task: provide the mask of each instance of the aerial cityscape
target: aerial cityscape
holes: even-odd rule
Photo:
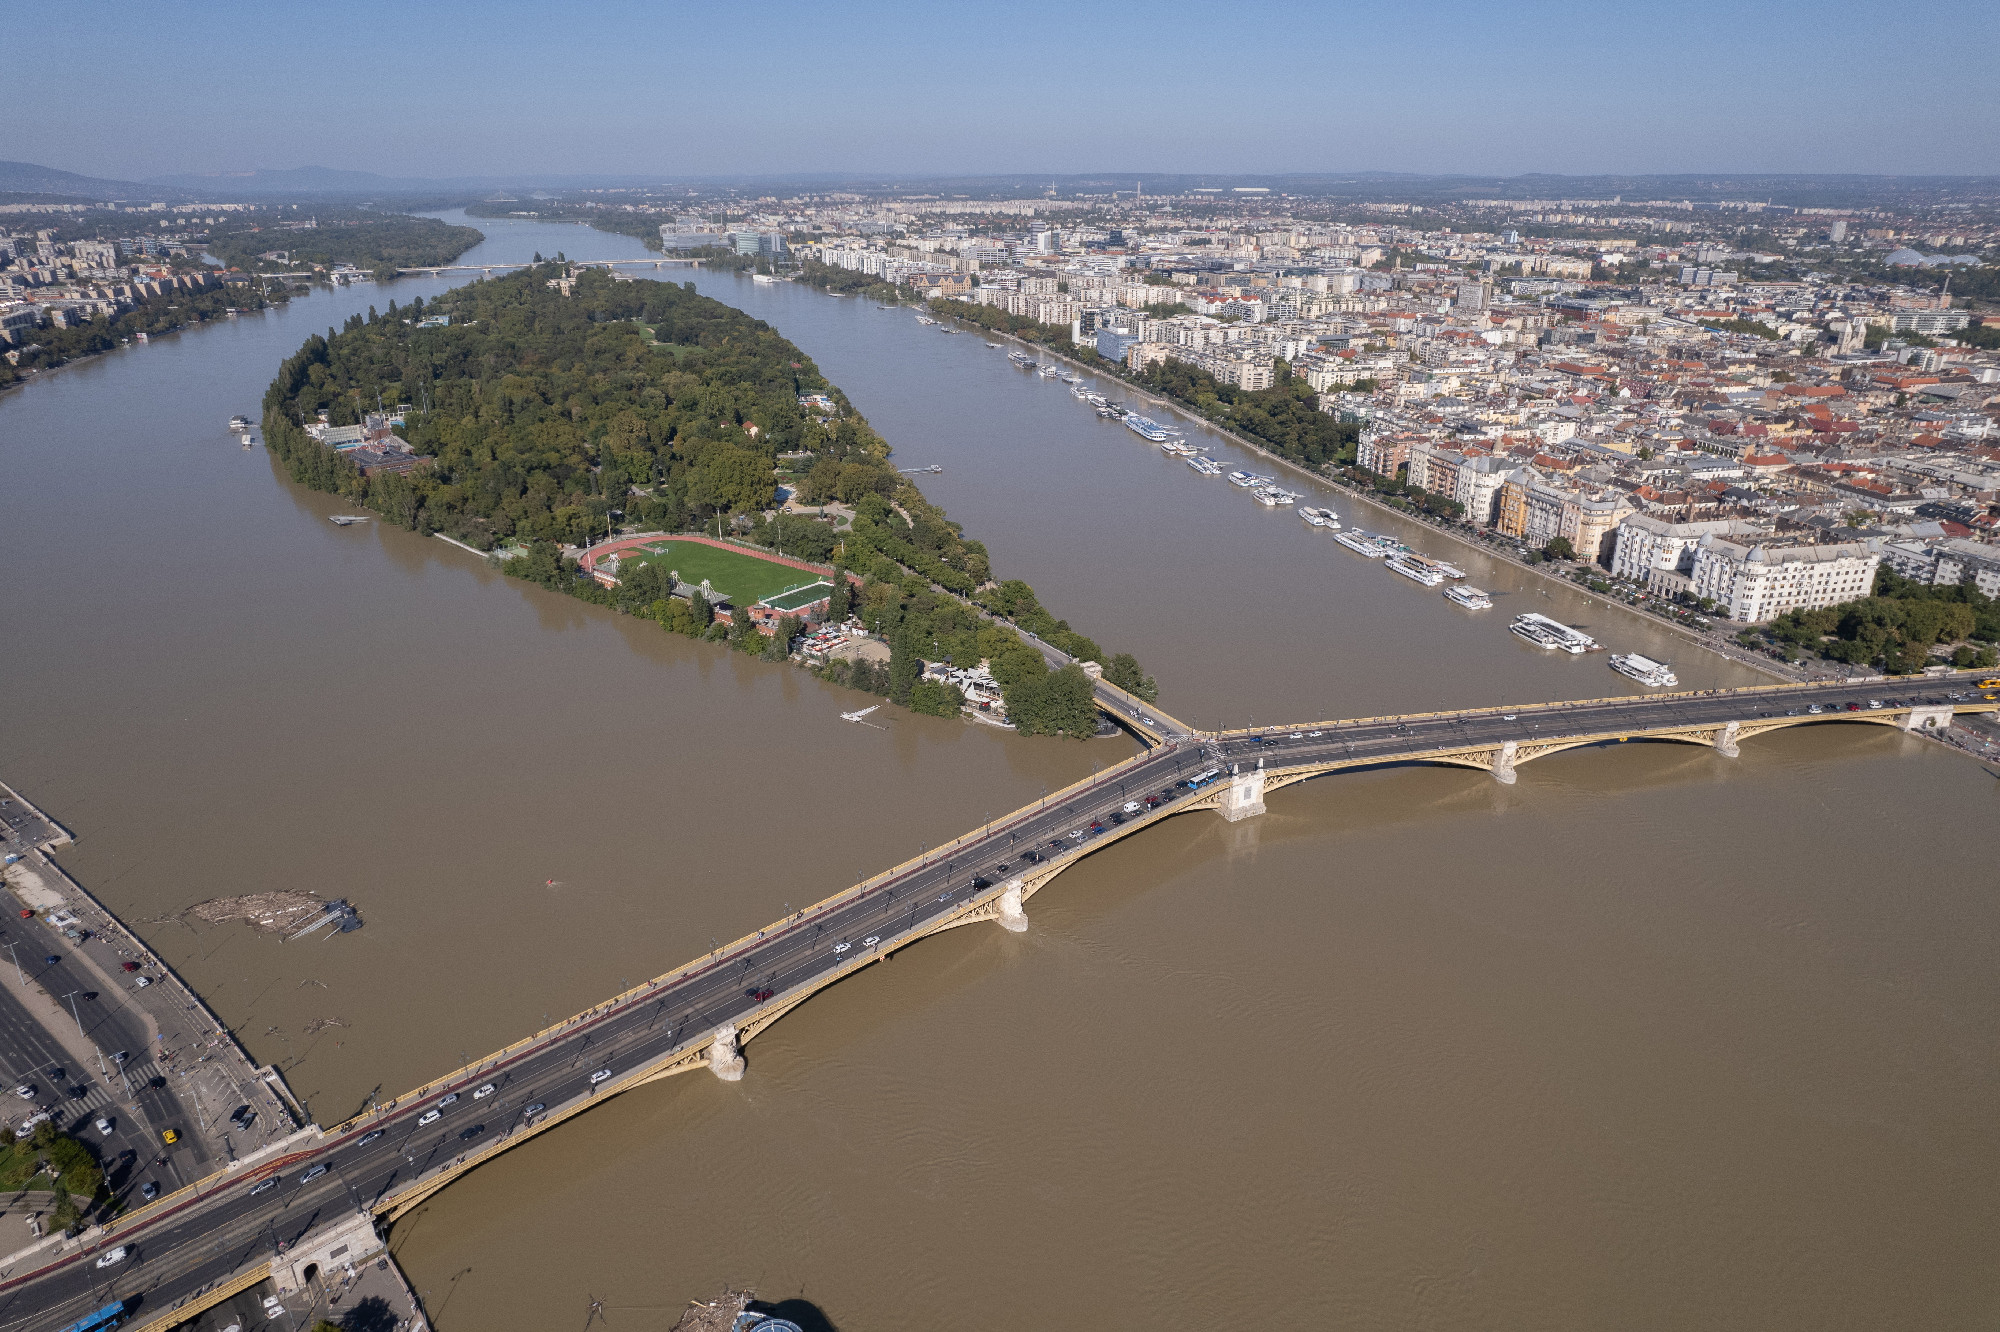
[[[307,61],[262,11],[239,13],[238,75],[168,125],[126,106],[83,124],[39,72],[0,176],[0,453],[15,590],[0,787],[0,1332],[584,1332],[1309,1324],[1465,1328],[1985,1326],[1994,1303],[1996,930],[1991,850],[2000,740],[2000,125],[1969,35],[1927,66],[1875,50],[1853,13],[1778,70],[1607,9],[1533,32],[1467,6],[1426,69],[1379,14],[1248,12],[1212,40],[1213,14],[1046,11],[1040,38],[986,15],[961,50],[883,6],[809,17],[824,39],[759,55],[718,15],[605,9],[594,56],[532,34],[538,12],[355,13],[402,29],[368,89]],[[146,15],[106,72],[164,98],[202,38]],[[1257,98],[1163,101],[1201,65],[1299,78],[1281,131]],[[1476,95],[1474,71],[1567,62],[1571,117]],[[1797,120],[1813,62],[1876,62],[1870,103]],[[1677,103],[1636,105],[1607,48],[1687,67]]]

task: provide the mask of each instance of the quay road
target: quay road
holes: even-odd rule
[[[1780,686],[1333,722],[1168,739],[1119,765],[625,994],[538,1036],[326,1133],[299,1134],[298,1149],[218,1174],[86,1237],[79,1251],[0,1264],[0,1332],[46,1332],[120,1297],[135,1301],[132,1328],[170,1327],[161,1315],[289,1250],[301,1254],[308,1233],[363,1212],[392,1216],[460,1171],[613,1093],[698,1062],[725,1023],[753,1030],[815,991],[929,933],[973,919],[992,918],[1003,892],[1029,878],[1036,888],[1090,851],[1171,814],[1213,806],[1230,784],[1226,775],[1196,790],[1176,783],[1212,770],[1260,763],[1281,781],[1351,767],[1413,761],[1467,763],[1512,741],[1525,757],[1554,748],[1648,736],[1717,736],[1733,721],[1747,734],[1786,725],[1841,721],[1896,722],[1922,707],[1933,721],[1948,713],[1994,711],[1996,689],[1975,687],[1976,676],[1924,680]],[[130,1246],[130,1257],[106,1270],[93,1265],[113,1244]],[[1111,816],[1135,799],[1142,810],[1115,825]],[[1148,796],[1165,796],[1157,810],[1143,807]]]

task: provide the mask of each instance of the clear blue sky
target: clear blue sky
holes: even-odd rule
[[[543,4],[360,0],[308,6],[281,0],[180,5],[0,0],[14,56],[3,156],[109,177],[314,165],[422,176],[524,172],[671,174],[819,171],[955,174],[1076,171],[1763,172],[2000,173],[2000,4],[1909,11],[1848,0],[1709,0],[1651,5],[1573,0],[1169,3],[1021,0],[920,4],[897,0]]]

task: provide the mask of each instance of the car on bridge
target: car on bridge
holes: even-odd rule
[[[128,1246],[120,1245],[107,1252],[96,1260],[96,1267],[101,1269],[115,1265],[123,1261],[128,1257],[130,1250]]]
[[[385,1130],[375,1129],[366,1134],[358,1141],[357,1146],[364,1146],[382,1137]]]
[[[461,1141],[469,1141],[485,1132],[485,1124],[477,1124],[462,1131],[458,1136]]]
[[[494,1083],[488,1082],[477,1089],[472,1093],[475,1100],[483,1099],[495,1093],[497,1089]]]
[[[299,1176],[299,1182],[303,1184],[308,1183],[326,1174],[329,1168],[327,1165],[322,1164],[313,1166]]]
[[[442,1116],[442,1112],[434,1108],[421,1115],[417,1122],[420,1127],[437,1122]]]
[[[601,1083],[611,1077],[611,1070],[607,1067],[594,1072],[590,1075],[589,1082],[593,1086]]]

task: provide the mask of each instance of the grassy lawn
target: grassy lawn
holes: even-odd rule
[[[621,569],[638,562],[656,563],[663,571],[677,571],[683,581],[697,585],[706,580],[735,604],[747,606],[790,587],[813,581],[813,574],[744,554],[690,542],[679,542],[663,539],[638,550],[621,554]]]
[[[4,1148],[0,1148],[0,1191],[12,1192],[25,1186],[36,1177],[35,1162],[41,1154],[24,1140]],[[44,1176],[37,1181],[38,1188],[51,1188],[51,1182]]]

